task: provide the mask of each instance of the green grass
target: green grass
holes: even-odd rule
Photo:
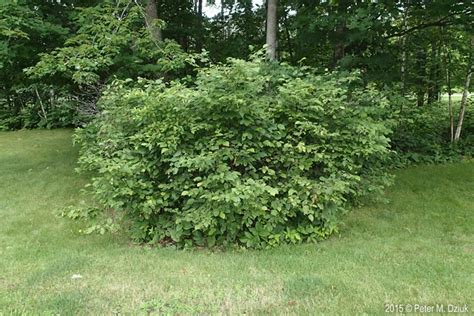
[[[468,162],[439,166],[422,166],[397,172],[396,184],[386,192],[391,203],[373,205],[355,210],[348,216],[339,236],[318,244],[282,247],[266,251],[218,252],[153,249],[131,245],[124,236],[80,235],[78,224],[55,216],[55,210],[80,200],[79,190],[86,181],[73,173],[77,152],[71,145],[71,130],[56,131],[27,131],[0,133],[0,314],[105,314],[120,313],[143,314],[149,313],[174,314],[206,313],[251,314],[383,314],[385,303],[418,304],[468,304],[472,312],[474,304],[474,162]],[[70,279],[73,274],[83,275],[82,279]]]

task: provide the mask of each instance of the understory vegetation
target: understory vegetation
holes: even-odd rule
[[[427,108],[407,107],[395,114],[396,120],[393,131],[390,137],[391,141],[391,148],[393,151],[391,167],[403,167],[411,164],[428,163],[442,163],[459,160],[465,158],[473,157],[474,153],[474,116],[472,112],[466,113],[464,120],[463,130],[465,136],[457,142],[453,143],[450,138],[449,116],[446,110],[447,106],[446,102],[440,101]]]

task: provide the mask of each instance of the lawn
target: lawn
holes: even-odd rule
[[[348,215],[339,235],[321,243],[282,247],[265,251],[211,252],[206,250],[186,251],[142,247],[131,244],[123,235],[80,235],[78,224],[55,215],[55,210],[76,202],[80,197],[79,191],[86,180],[74,173],[77,150],[71,146],[71,130],[0,132],[0,314],[143,314],[214,314],[218,313],[237,314],[384,314],[386,303],[431,305],[442,304],[468,305],[470,311],[474,311],[474,161],[438,166],[419,166],[396,172],[396,183],[387,192],[388,204],[374,204],[355,210]]]

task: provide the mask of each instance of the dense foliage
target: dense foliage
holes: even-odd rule
[[[118,78],[134,78],[143,77],[152,79],[163,77],[169,79],[186,75],[186,66],[195,62],[197,55],[185,53],[179,44],[170,39],[158,44],[150,35],[149,31],[143,20],[143,6],[107,0],[92,6],[70,8],[69,26],[74,30],[74,34],[68,34],[68,29],[50,22],[41,15],[41,8],[48,7],[47,3],[35,9],[16,3],[0,4],[0,45],[0,69],[4,70],[0,76],[3,82],[9,82],[0,91],[0,130],[23,128],[78,126],[88,121],[89,116],[97,114],[96,104],[103,86]],[[47,36],[59,38],[54,41],[46,40]],[[15,77],[9,77],[15,72]]]
[[[472,157],[474,154],[474,116],[470,113],[466,116],[464,124],[464,132],[466,136],[458,142],[454,144],[450,141],[449,118],[445,102],[438,102],[427,108],[413,107],[407,106],[402,109],[397,111],[393,110],[393,117],[396,121],[394,131],[391,137],[391,147],[394,151],[394,155],[392,155],[392,166],[399,167],[414,163],[442,163],[457,160],[463,157]],[[409,106],[410,101],[405,100],[404,103]]]
[[[102,100],[103,114],[92,124],[80,132],[78,139],[82,146],[81,164],[83,169],[96,172],[92,185],[99,203],[131,220],[133,237],[139,241],[172,242],[181,246],[194,245],[208,246],[238,243],[257,248],[283,243],[294,243],[325,238],[337,229],[338,220],[350,202],[361,196],[380,189],[388,179],[382,166],[388,155],[389,130],[381,119],[386,113],[387,99],[373,88],[362,88],[360,79],[354,74],[335,74],[319,76],[287,66],[269,66],[260,61],[247,62],[232,59],[229,65],[200,69],[194,86],[188,87],[177,81],[166,87],[162,82],[143,82],[140,86],[126,87],[123,82],[113,85]]]
[[[43,114],[47,111],[44,106],[42,112],[40,102],[32,102],[32,98],[37,98],[41,93],[48,101],[50,96],[49,89],[38,83],[31,82],[23,72],[22,69],[27,67],[39,60],[39,54],[44,51],[60,44],[68,32],[63,26],[53,23],[44,17],[39,10],[34,10],[26,6],[21,6],[14,2],[7,1],[0,3],[0,130],[34,126],[48,126],[48,117]]]

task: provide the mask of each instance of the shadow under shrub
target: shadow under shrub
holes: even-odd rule
[[[284,243],[322,240],[337,230],[338,220],[349,204],[362,196],[380,190],[391,178],[384,172],[384,164],[389,155],[387,136],[389,132],[382,119],[386,114],[387,99],[373,88],[363,88],[357,74],[337,74],[317,76],[303,70],[283,65],[269,65],[260,61],[229,60],[228,64],[199,70],[195,84],[191,86],[178,82],[165,85],[160,82],[117,82],[108,89],[100,102],[103,112],[96,120],[77,133],[76,139],[81,145],[80,169],[96,173],[91,184],[98,203],[121,214],[135,240],[143,242],[173,243],[181,247],[191,246],[238,245],[255,248],[262,248]]]

